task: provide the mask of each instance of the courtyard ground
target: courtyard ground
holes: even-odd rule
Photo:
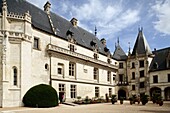
[[[98,104],[84,105],[71,106],[62,104],[57,107],[49,108],[28,108],[24,107],[6,108],[0,108],[0,113],[170,113],[170,102],[164,102],[164,104],[163,106],[159,106],[156,104],[154,104],[151,102],[148,103],[144,106],[140,104],[139,106],[137,103],[135,105],[131,105],[130,106],[129,101],[124,101],[124,104],[122,105],[119,104],[119,102],[113,105],[110,103]]]

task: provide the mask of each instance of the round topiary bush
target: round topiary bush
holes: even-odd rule
[[[25,95],[24,94],[23,100],[24,106],[29,107],[42,107],[40,108],[49,107],[53,107],[58,105],[58,98],[57,91],[52,87],[49,85],[41,84],[36,86],[35,86],[29,89]]]

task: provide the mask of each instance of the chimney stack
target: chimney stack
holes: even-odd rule
[[[77,21],[79,21],[75,18],[72,18],[70,22],[71,22],[74,27],[77,27]]]
[[[44,10],[47,14],[51,14],[50,13],[51,4],[48,0],[44,6]]]

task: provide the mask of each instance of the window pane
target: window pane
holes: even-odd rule
[[[70,88],[71,98],[76,98],[76,85],[71,85]]]
[[[123,63],[119,63],[119,68],[123,68]]]
[[[74,63],[70,63],[69,66],[69,75],[71,76],[75,76],[75,64]]]
[[[140,60],[142,61],[139,61],[140,67],[144,67],[144,60]]]
[[[153,83],[158,83],[158,76],[156,75],[154,76],[153,77]]]
[[[16,85],[17,85],[17,69],[15,67],[13,70],[13,80],[14,78],[13,84]]]
[[[39,44],[37,43],[39,43],[39,39],[38,38],[34,38],[34,48],[37,49],[38,49]]]
[[[135,64],[136,63],[132,62],[132,68],[135,68]]]
[[[140,77],[144,77],[144,70],[143,70],[141,71],[140,72]]]
[[[168,82],[170,82],[170,74],[168,74]]]

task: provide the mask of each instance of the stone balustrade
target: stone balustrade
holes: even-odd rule
[[[106,62],[99,60],[97,60],[93,58],[79,53],[73,52],[69,50],[56,46],[57,45],[48,44],[47,47],[47,51],[53,51],[68,55],[74,57],[85,60],[86,61],[99,64],[100,65],[101,65],[114,69],[118,69],[118,67],[116,65],[110,64]]]

